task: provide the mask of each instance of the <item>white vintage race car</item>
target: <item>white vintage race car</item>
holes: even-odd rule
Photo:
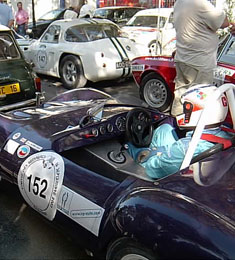
[[[34,68],[37,73],[44,74],[60,78],[65,87],[69,89],[85,86],[87,80],[94,82],[105,80],[109,80],[131,76],[131,70],[130,61],[135,57],[145,54],[138,45],[129,39],[121,35],[120,29],[117,25],[110,21],[105,19],[88,19],[59,20],[52,23],[38,40],[33,42],[30,47],[28,53],[28,59],[35,64]]]

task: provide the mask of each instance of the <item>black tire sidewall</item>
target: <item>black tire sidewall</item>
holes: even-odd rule
[[[61,80],[65,88],[70,89],[79,88],[84,87],[86,83],[86,79],[84,75],[83,68],[80,60],[79,57],[72,55],[66,55],[62,60],[59,67],[59,72]],[[73,62],[77,70],[79,75],[78,76],[76,82],[73,84],[68,84],[64,78],[63,72],[63,68],[65,64],[68,60],[69,61]]]
[[[155,108],[159,110],[159,111],[163,111],[168,108],[171,104],[173,95],[172,94],[169,88],[169,87],[163,78],[154,72],[152,72],[147,75],[141,80],[139,92],[140,96],[141,99],[144,100],[151,108],[151,105],[146,102],[144,95],[144,90],[148,81],[154,79],[161,81],[164,85],[166,89],[167,93],[167,98],[165,103],[160,107],[153,107]]]
[[[142,246],[138,243],[134,241],[126,241],[125,239],[114,242],[113,244],[112,244],[107,253],[106,260],[120,260],[125,256],[129,254],[134,254],[139,255],[145,257],[150,260],[156,260],[157,258],[150,250]]]

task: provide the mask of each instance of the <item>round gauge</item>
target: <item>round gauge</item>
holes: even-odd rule
[[[121,116],[122,117],[118,117],[115,123],[119,131],[125,131],[126,127],[126,118]]]
[[[99,128],[99,130],[102,135],[106,133],[106,129],[104,125],[101,125]]]
[[[97,137],[99,133],[97,128],[92,128],[91,130],[92,136],[93,134],[96,138]]]
[[[108,124],[107,126],[107,130],[109,133],[113,132],[113,125],[112,124]]]

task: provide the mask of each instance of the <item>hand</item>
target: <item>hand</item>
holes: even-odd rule
[[[234,35],[235,35],[235,23],[230,23],[229,27],[230,31],[231,34]]]

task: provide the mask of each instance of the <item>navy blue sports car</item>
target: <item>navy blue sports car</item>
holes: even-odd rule
[[[187,154],[180,171],[165,178],[152,180],[147,176],[143,167],[134,161],[127,151],[126,144],[134,134],[138,139],[146,139],[150,123],[155,128],[166,121],[171,121],[171,117],[151,108],[147,108],[121,103],[110,96],[98,90],[84,88],[68,91],[41,105],[16,110],[0,114],[0,177],[17,185],[25,201],[34,209],[54,224],[59,226],[75,238],[75,240],[97,258],[114,259],[193,259],[235,259],[235,155],[234,138],[225,143],[215,143],[213,148],[194,158]],[[228,99],[234,130],[235,112],[233,90],[235,86],[230,84],[222,90],[232,97]],[[142,129],[139,133],[137,127],[132,127],[133,122]],[[203,115],[197,130],[203,125]],[[192,140],[192,144],[197,141],[196,135]]]

